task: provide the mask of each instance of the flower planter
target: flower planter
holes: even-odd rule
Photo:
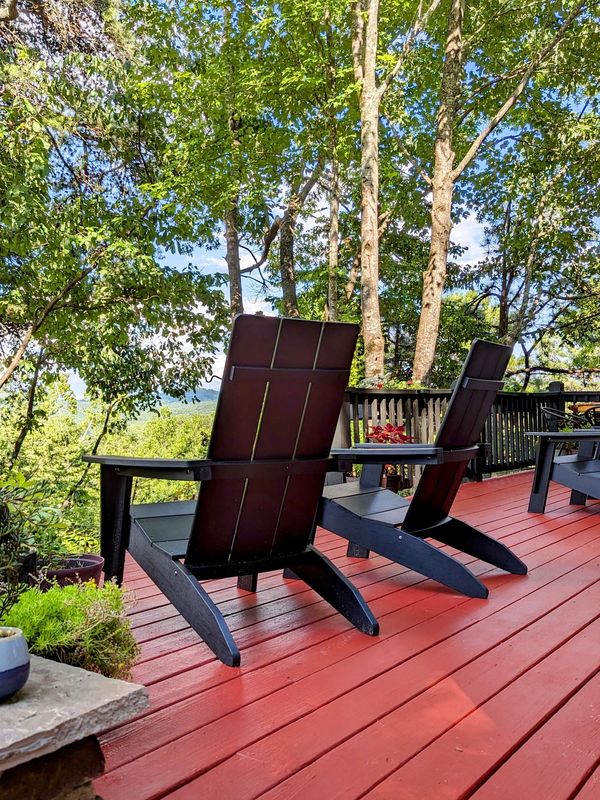
[[[22,632],[19,628],[7,627],[0,627],[0,701],[7,700],[19,691],[25,684],[29,676],[30,662],[27,644]]]
[[[60,586],[65,586],[70,584],[92,580],[98,585],[104,564],[104,557],[93,554],[85,554],[80,556],[67,557],[65,567],[58,569],[49,569],[46,574],[46,579],[39,585],[42,590],[48,589],[55,582]]]

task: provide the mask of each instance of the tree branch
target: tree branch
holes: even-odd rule
[[[431,178],[425,170],[419,164],[415,158],[411,155],[409,151],[402,142],[398,139],[397,143],[404,156],[406,157],[415,170],[421,177],[425,181],[428,186],[432,186],[433,182]]]
[[[40,374],[43,363],[45,352],[42,347],[38,354],[35,364],[31,383],[28,390],[28,400],[23,423],[13,447],[9,462],[9,468],[12,469],[19,456],[21,449],[26,437],[33,427],[34,421],[34,411],[35,397],[39,381]]]
[[[535,372],[539,372],[551,374],[561,374],[577,376],[583,376],[589,374],[595,374],[600,373],[600,368],[582,368],[578,369],[558,368],[539,366],[532,366],[505,372],[506,377],[511,377],[522,374],[530,374]]]
[[[39,315],[27,329],[16,352],[10,362],[4,373],[0,378],[0,388],[5,385],[17,368],[32,338],[63,298],[95,268],[95,264],[81,271],[81,272],[71,281],[53,298],[48,302]]]
[[[254,264],[240,270],[241,275],[250,273],[264,265],[268,257],[272,243],[276,238],[283,222],[290,211],[289,205],[282,217],[275,218],[265,237],[261,256]],[[305,203],[308,196],[318,181],[323,168],[323,164],[320,159],[316,165],[311,174],[301,188],[297,183],[292,189],[291,196],[296,199],[296,205],[298,209]]]
[[[507,99],[492,119],[491,118],[473,142],[464,157],[453,171],[453,177],[456,181],[472,160],[485,140],[514,106],[527,86],[531,77],[558,45],[568,30],[571,24],[583,10],[588,0],[581,0],[574,7],[560,27],[551,41],[543,48],[538,53],[533,59],[514,91]]]
[[[417,16],[413,25],[406,35],[400,54],[394,66],[382,82],[378,90],[380,99],[381,99],[402,68],[405,60],[409,53],[418,35],[427,23],[430,17],[440,4],[441,0],[432,0],[431,4],[425,12],[421,14],[422,5],[420,2]]]
[[[346,300],[349,301],[352,297],[358,278],[361,261],[359,252],[354,257],[353,261],[344,290]]]
[[[110,419],[115,409],[116,409],[122,398],[118,397],[109,404],[106,410],[102,427],[90,452],[91,455],[96,455],[102,441],[108,432]],[[65,508],[69,506],[73,497],[86,478],[92,465],[91,463],[87,463],[79,478],[69,490],[61,506]]]

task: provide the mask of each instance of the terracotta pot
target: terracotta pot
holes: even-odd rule
[[[8,699],[18,692],[25,684],[29,676],[30,662],[27,644],[23,634],[19,628],[9,627],[0,627],[0,701]]]
[[[100,581],[102,571],[104,564],[104,557],[94,554],[84,554],[79,556],[72,556],[65,559],[65,567],[58,569],[48,570],[46,574],[47,580],[40,584],[40,589],[47,590],[55,582],[60,586],[65,586],[70,584],[92,580],[98,585]]]

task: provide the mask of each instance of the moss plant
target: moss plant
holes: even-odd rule
[[[108,583],[100,588],[89,582],[61,587],[55,586],[42,594],[37,587],[26,590],[4,618],[2,624],[21,628],[27,640],[30,652],[54,660],[74,665],[112,677],[127,677],[138,654],[138,648],[125,613],[123,592],[115,583]]]

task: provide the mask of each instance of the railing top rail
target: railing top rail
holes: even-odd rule
[[[540,429],[543,424],[543,407],[563,409],[573,402],[600,403],[600,390],[582,390],[566,391],[560,382],[554,382],[543,392],[521,392],[507,391],[499,392],[481,438],[490,444],[490,452],[483,457],[475,470],[477,474],[522,468],[533,465],[535,460],[535,442],[524,434],[529,430]],[[348,436],[358,442],[365,437],[368,425],[405,424],[407,433],[418,441],[433,441],[440,424],[445,406],[451,395],[451,389],[370,389],[350,386],[346,391]],[[412,467],[409,471],[411,480],[416,480],[417,476]]]
[[[371,389],[356,387],[348,387],[345,392],[349,395],[383,397],[390,396],[415,397],[422,396],[426,397],[445,396],[450,396],[452,389]],[[600,403],[600,390],[589,390],[559,391],[547,390],[539,392],[500,391],[497,396],[504,396],[526,398],[534,398],[597,399]]]

